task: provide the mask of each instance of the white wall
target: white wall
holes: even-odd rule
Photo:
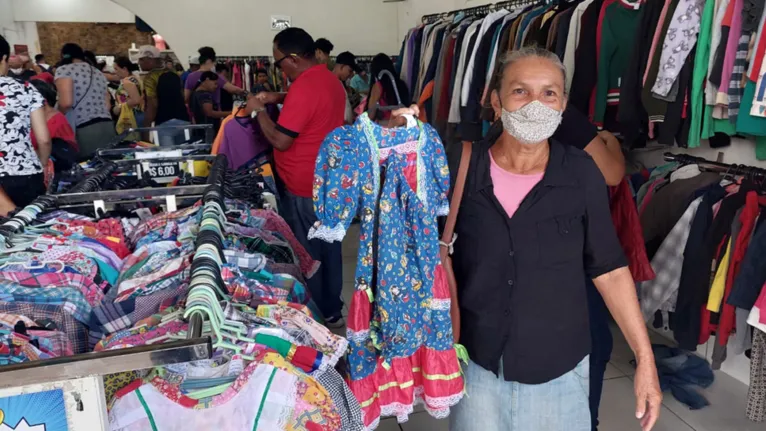
[[[347,50],[357,55],[372,55],[382,52],[389,54],[398,53],[401,41],[397,29],[397,3],[384,3],[380,0],[217,0],[213,2],[209,0],[112,0],[139,16],[163,36],[184,63],[201,46],[213,46],[219,55],[271,55],[273,38],[278,33],[270,29],[270,15],[287,15],[292,17],[292,26],[304,28],[315,38],[325,37],[335,45],[334,55]]]
[[[718,152],[723,153],[723,163],[734,164],[741,164],[758,167],[766,169],[766,161],[758,161],[755,157],[755,140],[738,138],[732,138],[730,146],[722,148],[710,148],[707,140],[703,140],[700,147],[693,149],[674,148],[652,150],[648,151],[644,149],[638,150],[631,153],[632,157],[640,161],[647,167],[653,167],[665,163],[662,158],[664,152],[682,153],[705,158],[713,161],[717,160]]]
[[[109,0],[12,0],[13,10],[16,21],[68,22],[92,22],[115,23],[131,23],[135,21],[135,17],[131,12]],[[154,0],[159,3],[165,0]]]
[[[36,24],[35,22],[20,22],[14,19],[12,0],[0,0],[0,32],[6,39],[11,46],[12,51],[15,44],[24,45],[28,45],[29,54],[33,56],[40,53],[39,42]]]

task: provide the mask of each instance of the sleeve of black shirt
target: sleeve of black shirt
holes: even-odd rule
[[[582,150],[594,139],[598,136],[598,131],[595,125],[591,123],[587,116],[574,107],[570,105],[564,111],[561,124],[554,134],[553,139],[562,143]]]
[[[583,163],[582,178],[585,190],[586,210],[584,223],[585,227],[584,263],[587,276],[593,279],[617,269],[629,265],[616,233],[609,208],[607,187],[602,174],[594,162],[588,157],[587,163]]]

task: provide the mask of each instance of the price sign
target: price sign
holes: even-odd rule
[[[169,151],[163,151],[153,152],[137,153],[135,158],[148,161],[141,163],[139,174],[141,178],[150,178],[159,183],[168,183],[180,175],[181,171],[181,162],[173,162],[151,161],[158,159],[176,157],[183,157],[182,150],[173,150]]]

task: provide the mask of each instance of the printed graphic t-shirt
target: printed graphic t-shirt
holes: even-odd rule
[[[0,176],[15,176],[30,175],[41,173],[43,169],[38,157],[33,149],[30,135],[31,125],[31,113],[36,110],[41,109],[43,105],[43,99],[40,93],[32,86],[27,83],[23,84],[12,78],[0,76]]]
[[[103,74],[97,69],[84,62],[82,63],[74,63],[61,66],[56,69],[55,78],[57,80],[61,78],[71,78],[73,82],[73,109],[75,116],[75,125],[78,126],[96,119],[111,119],[111,116],[107,108],[105,100],[108,83]]]

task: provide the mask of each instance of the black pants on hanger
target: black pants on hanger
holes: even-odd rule
[[[587,280],[586,285],[588,299],[590,327],[592,348],[590,356],[590,391],[589,395],[592,429],[597,431],[600,404],[603,386],[603,381],[607,365],[610,360],[613,347],[613,340],[609,325],[609,312],[601,295],[591,280]]]

